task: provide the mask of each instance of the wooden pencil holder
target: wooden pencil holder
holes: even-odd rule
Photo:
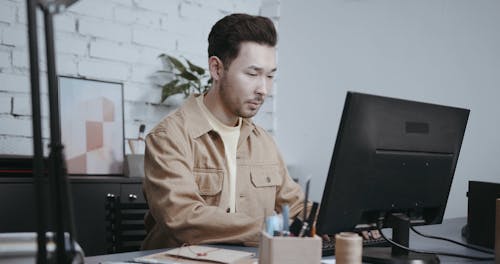
[[[321,238],[317,236],[311,237],[293,237],[271,236],[265,232],[261,232],[261,239],[259,245],[259,264],[278,264],[282,263],[293,264],[302,264],[306,263],[317,264],[321,263],[322,249],[322,242]]]

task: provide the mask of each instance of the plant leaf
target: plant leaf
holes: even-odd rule
[[[174,57],[164,53],[157,56],[162,60],[165,69],[155,72],[169,77],[165,79],[168,83],[161,85],[162,91],[161,98],[161,102],[163,102],[171,95],[182,93],[187,97],[189,94],[196,93],[205,93],[211,86],[212,81],[206,73],[207,71],[201,67],[194,64],[184,57],[184,62]],[[171,81],[167,80],[171,79]]]
[[[181,84],[176,87],[176,88],[179,92],[177,93],[183,92],[186,98],[188,96],[190,92],[189,89],[191,85],[189,84],[191,83],[183,83],[185,84]]]
[[[186,67],[178,60],[175,58],[171,56],[167,55],[168,60],[169,60],[176,69],[180,71],[178,72],[184,72],[186,71]]]
[[[168,83],[162,86],[162,93],[161,102],[165,101],[165,99],[169,97],[169,96],[180,92],[175,88],[177,88],[176,86],[179,81],[180,80],[173,80]]]
[[[197,77],[193,74],[187,71],[184,71],[177,75],[187,80],[194,81],[198,80],[198,77]]]
[[[161,53],[163,54],[158,55],[158,57],[162,62],[166,63],[170,63],[170,61],[169,61],[167,56],[165,53]]]
[[[205,69],[202,68],[192,63],[188,60],[186,59],[187,62],[191,71],[194,72],[198,73],[200,75],[204,75],[205,73]]]
[[[163,84],[163,89],[172,89],[176,86],[179,81],[180,80],[175,79],[177,80],[173,80],[164,85]]]
[[[175,74],[171,71],[161,70],[157,70],[156,73],[161,73],[168,74],[166,73],[171,74]]]

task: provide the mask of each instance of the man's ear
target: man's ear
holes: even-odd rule
[[[216,81],[220,80],[222,75],[224,68],[222,61],[216,56],[211,56],[208,62],[210,74],[213,80]]]

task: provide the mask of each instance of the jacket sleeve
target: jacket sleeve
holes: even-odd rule
[[[228,213],[222,208],[207,205],[199,194],[198,187],[194,178],[193,169],[194,158],[191,148],[189,135],[175,129],[170,129],[166,131],[156,131],[148,135],[146,139],[145,168],[145,175],[144,188],[150,209],[150,212],[157,224],[166,229],[167,233],[172,234],[179,245],[185,243],[193,244],[227,242],[225,243],[240,243],[259,240],[259,232],[262,228],[263,219],[257,219],[241,213]]]

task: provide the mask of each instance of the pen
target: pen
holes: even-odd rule
[[[135,154],[136,152],[136,144],[134,144],[134,141],[144,141],[144,137],[145,125],[143,124],[141,124],[139,129],[139,133],[137,139],[129,139],[127,140],[132,154]]]
[[[132,139],[129,139],[127,140],[132,154],[135,154],[135,147],[132,141]]]
[[[290,233],[289,228],[289,208],[288,204],[284,204],[283,206],[282,204],[282,212],[283,226],[283,230],[282,235],[285,236],[289,236]]]
[[[145,126],[144,124],[141,124],[139,130],[138,140],[144,140],[144,136]]]
[[[314,224],[316,216],[316,213],[319,205],[317,202],[313,202],[312,208],[308,218],[307,221],[309,229],[309,236],[314,236],[312,233],[314,227],[313,223]]]
[[[268,216],[267,218],[266,216],[266,231],[270,236],[274,236],[274,232],[275,228],[274,230],[273,218],[272,216]]]
[[[315,227],[316,222],[314,222],[310,229],[310,236],[313,237],[316,235],[316,225]]]
[[[308,224],[307,222],[303,222],[303,224],[298,236],[299,237],[303,237],[305,235],[308,228]]]
[[[304,201],[303,206],[303,217],[302,221],[303,221],[302,227],[299,233],[299,237],[303,237],[305,235],[308,228],[308,222],[306,221],[307,217],[307,204],[309,192],[310,180],[311,180],[309,176],[308,179],[306,183],[306,189]]]
[[[309,187],[311,178],[309,176],[306,182],[306,189],[305,196],[303,204],[303,220],[305,223],[307,216],[307,204],[309,192]]]

